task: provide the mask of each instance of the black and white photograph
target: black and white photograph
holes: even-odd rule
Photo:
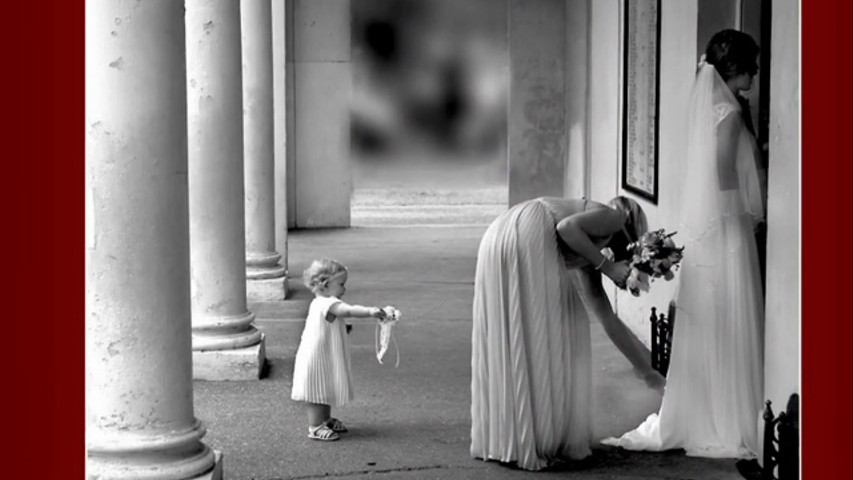
[[[516,479],[551,478],[596,479],[792,480],[801,478],[801,66],[801,2],[791,0],[94,0],[85,3],[85,460],[88,480]]]

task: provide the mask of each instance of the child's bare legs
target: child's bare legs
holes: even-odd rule
[[[327,404],[306,403],[306,407],[308,418],[308,425],[311,427],[315,427],[320,425],[327,421],[331,418],[331,406]]]
[[[327,404],[322,404],[306,402],[306,409],[308,416],[308,437],[314,440],[327,441],[334,441],[340,438],[338,434],[326,422],[329,420],[331,412],[331,406]]]

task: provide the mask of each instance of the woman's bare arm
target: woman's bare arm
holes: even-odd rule
[[[651,363],[650,352],[634,333],[629,329],[615,313],[601,283],[601,276],[599,272],[592,270],[586,269],[577,272],[580,286],[580,295],[589,312],[598,318],[609,338],[650,386],[657,387],[665,383],[665,379],[656,371],[652,367]]]
[[[598,208],[571,215],[558,222],[556,229],[561,238],[572,250],[586,259],[591,265],[595,266],[610,277],[615,282],[623,282],[629,273],[629,268],[625,265],[608,261],[593,242],[589,236],[607,237],[621,230],[624,225],[625,219],[623,214],[613,209],[607,208]]]

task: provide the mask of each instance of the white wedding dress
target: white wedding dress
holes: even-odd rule
[[[652,414],[637,428],[617,438],[604,439],[602,443],[632,450],[656,451],[683,448],[687,454],[696,456],[750,458],[759,452],[758,432],[763,390],[763,297],[754,231],[764,213],[762,184],[757,166],[755,139],[744,126],[737,100],[713,66],[705,64],[698,72],[691,99],[686,174],[680,205],[683,210],[677,236],[685,242],[685,255],[679,274],[670,368],[660,411]]]

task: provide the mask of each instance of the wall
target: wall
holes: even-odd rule
[[[769,179],[765,353],[765,397],[771,399],[778,408],[783,408],[790,394],[799,391],[800,366],[799,237],[799,188],[799,36],[791,33],[799,31],[799,11],[797,1],[773,3],[770,76],[770,163]],[[685,150],[684,121],[698,55],[696,46],[708,40],[698,38],[697,28],[700,1],[662,0],[660,87],[659,185],[660,195],[658,206],[637,198],[648,215],[651,228],[673,228],[677,224],[676,201],[683,172],[680,155]],[[595,38],[591,41],[590,76],[590,197],[596,200],[605,200],[618,193],[629,195],[619,187],[621,101],[620,96],[620,12],[617,0],[604,0],[592,2],[591,28]],[[648,344],[649,336],[648,319],[650,306],[665,307],[674,295],[675,282],[655,283],[653,290],[638,299],[609,287],[621,318]],[[715,30],[733,25],[714,25]]]
[[[564,190],[564,197],[577,198],[587,195],[588,187],[587,159],[589,154],[588,138],[590,73],[589,69],[591,0],[566,0],[566,111],[567,145]]]
[[[659,132],[658,149],[659,193],[658,204],[654,205],[640,198],[635,198],[646,211],[651,229],[662,228],[671,231],[677,229],[678,195],[684,186],[683,153],[686,149],[685,135],[686,111],[695,74],[697,61],[695,46],[696,45],[698,4],[694,1],[674,0],[663,0],[661,4],[660,64]],[[669,282],[657,280],[651,291],[638,298],[620,292],[619,309],[624,318],[639,319],[644,323],[639,327],[644,339],[648,339],[648,319],[652,305],[664,310],[675,295],[676,281]]]
[[[620,79],[621,64],[620,0],[596,0],[591,2],[591,35],[590,50],[589,115],[590,121],[589,148],[588,197],[599,201],[611,198],[618,193],[617,170],[620,141],[619,137],[621,84]]]
[[[287,14],[291,14],[287,24],[292,32],[292,49],[288,47],[289,80],[292,86],[292,101],[288,106],[293,121],[288,125],[288,148],[293,154],[288,160],[288,190],[291,227],[344,227],[350,225],[351,176],[349,162],[349,107],[351,92],[350,33],[350,0],[289,0]]]
[[[566,36],[566,0],[509,0],[508,24],[510,85],[508,115],[509,205],[540,196],[563,196],[567,142],[566,135]]]
[[[590,147],[590,198],[599,201],[606,201],[616,195],[625,195],[638,201],[645,210],[651,228],[674,229],[676,224],[675,200],[682,176],[680,154],[685,149],[683,128],[686,115],[684,108],[688,101],[696,66],[697,0],[663,0],[661,7],[661,37],[659,139],[659,199],[657,205],[623,190],[621,186],[621,94],[622,46],[620,1],[614,0],[596,0],[592,5],[591,31],[595,33],[591,46],[590,115],[591,120]],[[657,281],[651,291],[636,298],[625,292],[616,290],[609,281],[604,281],[621,318],[648,346],[650,307],[665,309],[674,295],[675,282]]]
[[[765,332],[765,398],[772,400],[777,412],[784,407],[790,394],[799,391],[800,365],[800,300],[799,296],[800,258],[800,147],[799,132],[800,128],[799,35],[799,2],[789,0],[782,2],[774,2],[772,16],[770,125],[769,152],[771,160],[768,183],[768,223],[766,315]]]

